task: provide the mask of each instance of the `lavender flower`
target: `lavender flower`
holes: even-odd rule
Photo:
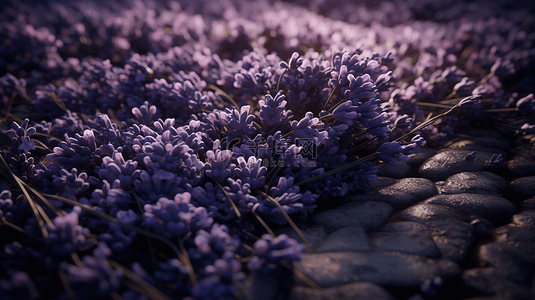
[[[276,265],[287,264],[292,262],[301,260],[301,253],[305,252],[305,247],[299,244],[294,240],[283,234],[275,238],[266,234],[261,237],[254,245],[255,255],[247,265],[248,269],[254,271],[258,271],[266,274],[270,272],[271,266]]]

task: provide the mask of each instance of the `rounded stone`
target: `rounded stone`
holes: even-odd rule
[[[397,299],[390,294],[387,290],[376,284],[368,282],[354,282],[356,283],[345,284],[320,290],[307,287],[297,286],[293,288],[287,300],[329,300],[336,299],[340,300],[347,299],[347,300],[354,299],[366,299],[389,300]]]
[[[397,210],[403,209],[422,201],[437,194],[436,188],[432,181],[424,178],[404,178],[388,186],[382,188],[374,192],[356,194],[345,197],[340,201],[343,203],[348,203],[370,201],[379,201],[387,203]]]
[[[509,201],[503,198],[490,195],[469,194],[465,194],[443,195],[438,195],[426,200],[425,203],[426,203],[444,206],[452,208],[458,213],[466,216],[471,215],[476,215],[487,219],[494,224],[502,223],[507,220],[518,211],[517,207]]]
[[[424,147],[417,153],[409,155],[409,158],[406,163],[408,165],[413,169],[417,169],[428,159],[437,153],[437,149]]]
[[[492,267],[487,267],[485,268],[481,268],[471,269],[464,272],[461,277],[464,285],[466,289],[476,294],[497,295],[496,298],[489,298],[494,300],[503,299],[535,299],[535,294],[531,292],[529,286],[523,285],[512,281],[506,278],[501,272],[502,271]],[[470,298],[473,299],[481,299],[479,298]]]
[[[516,178],[530,176],[535,176],[535,160],[528,160],[521,157],[517,157],[507,161],[504,166],[505,171],[505,175],[509,178]]]
[[[516,226],[534,231],[535,231],[535,211],[524,211],[517,214],[512,217],[512,221]]]
[[[387,224],[380,230],[376,232],[370,233],[372,243],[376,251],[393,251],[410,254],[414,254],[432,258],[439,258],[441,253],[434,241],[432,236],[424,225],[414,222],[396,222]]]
[[[359,281],[364,282],[371,282],[387,288],[418,288],[424,280],[428,278],[441,277],[446,281],[460,274],[460,268],[456,263],[445,259],[431,259],[416,255],[403,254],[397,252],[375,253],[337,252],[330,252],[326,253],[304,253],[302,261],[295,263],[295,269],[299,271],[322,287],[330,287]]]
[[[467,219],[462,217],[451,208],[427,203],[422,203],[404,210],[399,214],[399,218],[404,221],[411,221],[423,224],[432,236],[435,243],[439,249],[443,258],[449,259],[460,263],[465,260],[471,248],[476,243],[476,229],[462,220]]]
[[[348,227],[341,228],[331,233],[320,246],[316,248],[314,252],[320,253],[323,252],[346,251],[368,251],[373,250],[368,240],[368,236],[366,232],[362,227],[358,226],[350,226]]]
[[[528,199],[523,201],[520,206],[523,210],[535,211],[535,197],[532,197]]]
[[[393,165],[382,163],[384,164],[376,164],[376,165],[378,169],[377,176],[389,177],[398,179],[408,177],[410,173],[411,170],[410,166],[405,163],[401,163]]]
[[[309,226],[305,228],[299,228],[301,232],[305,237],[312,247],[318,246],[321,241],[327,237],[327,232],[324,227],[320,226]],[[304,243],[300,237],[294,229],[290,226],[286,226],[275,231],[275,233],[278,237],[278,235],[285,234],[291,238],[301,243]],[[307,249],[310,250],[312,249]]]
[[[491,243],[480,246],[477,252],[477,257],[482,266],[491,266],[499,270],[502,276],[509,280],[516,282],[529,282],[534,274],[535,272],[535,262],[527,255],[517,247],[508,244],[500,243]]]
[[[444,181],[437,182],[436,184],[439,194],[459,194],[463,193],[480,194],[487,194],[502,197],[505,195],[509,195],[511,191],[511,187],[507,181],[499,176],[489,172],[462,172],[449,177]]]
[[[483,137],[479,138],[463,139],[452,142],[447,148],[453,150],[461,150],[480,151],[501,153],[502,155],[506,155],[510,148],[510,143],[502,139]]]
[[[532,258],[532,261],[535,262],[535,251],[532,250],[535,249],[535,232],[531,230],[509,224],[504,226],[497,228],[493,231],[493,235],[496,242],[507,244],[516,247],[518,251],[524,253]]]
[[[461,172],[474,172],[485,171],[493,169],[489,162],[495,153],[490,152],[478,151],[476,159],[473,161],[465,161],[466,156],[473,152],[469,150],[446,150],[435,155],[430,158],[420,167],[419,176],[435,181],[433,182],[446,180],[448,177]]]
[[[386,223],[392,214],[394,210],[391,206],[383,202],[375,201],[368,201],[364,202],[343,204],[337,207],[328,209],[315,213],[310,216],[310,222],[315,225],[323,226],[329,231],[333,231],[344,227],[353,226],[360,226],[367,230],[373,230],[378,228]]]
[[[511,181],[510,184],[514,192],[515,197],[520,201],[530,198],[535,196],[535,176],[529,176],[527,177],[523,177],[517,178]]]

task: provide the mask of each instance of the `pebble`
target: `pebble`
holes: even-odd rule
[[[313,225],[303,228],[299,228],[307,240],[313,247],[318,246],[321,241],[327,237],[327,231],[323,226]],[[277,235],[285,234],[289,237],[301,243],[304,243],[294,229],[290,226],[286,226],[282,228],[275,231],[276,236]]]
[[[409,176],[411,170],[410,166],[405,163],[401,163],[394,165],[387,164],[381,163],[383,164],[375,164],[378,168],[377,176],[389,177],[398,179],[405,178]]]
[[[511,188],[509,184],[506,180],[499,176],[489,172],[463,172],[451,176],[446,179],[446,181],[442,181],[436,182],[436,184],[439,194],[459,194],[463,193],[480,194],[487,194],[501,197],[511,194]]]
[[[530,176],[526,177],[523,177],[517,178],[511,181],[510,184],[513,190],[514,190],[514,194],[517,199],[521,201],[535,196],[535,176]]]
[[[494,168],[487,163],[495,153],[491,152],[478,151],[476,159],[473,161],[465,161],[465,157],[473,151],[467,150],[446,150],[435,155],[430,158],[420,167],[419,174],[422,177],[432,180],[433,182],[446,180],[450,176],[463,172],[476,172],[490,170]]]
[[[428,148],[424,147],[417,153],[409,155],[409,158],[406,163],[408,165],[412,168],[410,169],[416,170],[428,159],[437,153],[437,150],[433,148]]]
[[[377,251],[395,251],[410,254],[414,254],[431,258],[438,258],[442,255],[435,243],[432,236],[424,225],[414,222],[394,222],[386,225],[379,231],[370,234],[372,239],[372,243]]]
[[[502,271],[492,267],[488,267],[482,268],[471,269],[464,272],[461,277],[464,285],[466,289],[474,293],[481,294],[487,294],[497,295],[497,299],[503,300],[504,299],[535,299],[535,294],[530,291],[530,288],[507,279],[501,272]]]
[[[295,269],[302,273],[322,287],[329,287],[358,281],[375,283],[386,288],[418,288],[425,279],[440,276],[446,281],[460,274],[460,267],[455,263],[446,259],[431,259],[416,255],[403,254],[397,252],[375,253],[337,252],[328,252],[326,253],[305,253],[301,262],[294,263]]]
[[[517,157],[507,161],[504,166],[505,171],[505,175],[509,178],[516,178],[530,176],[535,176],[535,160],[529,160],[521,157]]]
[[[502,139],[493,138],[485,137],[480,138],[472,139],[463,139],[452,142],[451,144],[447,146],[448,149],[457,150],[461,150],[480,151],[500,153],[505,156],[511,148],[509,142]]]
[[[513,224],[509,224],[504,226],[497,228],[492,232],[496,242],[498,242],[511,245],[511,246],[518,247],[518,251],[522,252],[529,256],[535,264],[535,251],[533,251],[535,248],[535,232],[527,229],[511,225]],[[522,247],[519,246],[522,245]]]
[[[382,188],[375,192],[354,194],[341,199],[342,203],[360,202],[367,201],[379,201],[387,203],[397,211],[408,207],[424,200],[437,194],[436,188],[432,181],[424,178],[405,178],[399,180],[393,184]]]
[[[330,234],[322,244],[314,251],[318,253],[323,252],[346,251],[368,251],[373,250],[368,240],[368,236],[366,232],[363,227],[357,226],[349,226],[337,230]]]
[[[522,208],[520,209],[526,210],[535,211],[535,197],[532,197],[528,199],[523,201],[520,206]]]
[[[368,282],[356,282],[354,283],[346,284],[334,287],[323,289],[313,289],[313,288],[297,286],[293,288],[287,300],[327,300],[350,299],[367,299],[388,300],[392,300],[396,299],[387,290],[376,284]]]
[[[353,226],[362,226],[366,231],[378,229],[388,221],[394,210],[391,206],[383,202],[375,201],[368,201],[364,202],[343,204],[337,207],[328,209],[315,213],[309,217],[312,224],[324,226],[329,231],[333,231],[344,227]]]
[[[474,227],[464,222],[462,217],[458,214],[453,212],[451,208],[427,203],[423,203],[411,207],[403,211],[399,214],[399,218],[404,221],[412,221],[425,225],[427,229],[433,237],[435,243],[442,254],[442,258],[446,258],[458,262],[463,262],[466,258],[471,248],[476,241],[476,232]]]
[[[380,189],[384,188],[393,184],[397,182],[397,180],[393,178],[381,176],[378,176],[376,181],[370,182],[370,186],[372,187],[373,191],[376,191]]]
[[[464,215],[476,215],[484,218],[495,224],[508,221],[510,217],[516,213],[518,209],[513,203],[503,198],[490,195],[469,194],[442,195],[438,195],[426,200],[425,203],[439,205],[453,208],[457,213]]]
[[[524,211],[520,213],[513,216],[512,219],[513,224],[519,227],[535,231],[535,211]]]
[[[521,253],[517,251],[517,247],[500,243],[491,243],[483,245],[479,248],[478,255],[481,262],[480,263],[486,267],[493,267],[499,275],[505,279],[529,288],[531,283],[531,279],[535,271],[535,264],[531,262]]]

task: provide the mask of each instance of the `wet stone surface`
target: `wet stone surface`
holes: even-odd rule
[[[495,168],[489,163],[492,157],[497,152],[490,152],[478,151],[474,161],[466,161],[465,158],[474,151],[469,150],[445,150],[429,158],[420,168],[419,175],[422,177],[429,179],[434,182],[446,180],[450,176],[463,172],[475,172],[491,170]]]
[[[511,181],[510,185],[514,192],[513,193],[516,199],[521,201],[535,196],[535,176],[529,176],[527,177],[522,177],[515,179]]]
[[[368,237],[366,232],[363,227],[357,226],[349,226],[337,230],[331,233],[326,239],[319,247],[315,249],[315,252],[351,251],[370,251],[372,248],[368,241]]]
[[[396,298],[386,290],[379,285],[368,282],[355,282],[357,283],[346,284],[334,287],[324,289],[320,291],[316,289],[298,286],[293,288],[287,300],[323,300],[346,299],[365,299],[388,300],[395,300]]]
[[[512,215],[516,213],[518,209],[513,203],[503,198],[490,195],[466,194],[457,194],[453,195],[437,195],[425,201],[426,203],[449,207],[453,209],[460,214],[465,215],[476,215],[485,218],[494,224],[503,222],[509,219]]]
[[[310,219],[313,224],[324,226],[328,231],[332,231],[349,226],[360,226],[367,230],[377,229],[386,223],[394,210],[391,206],[385,203],[377,201],[367,201],[365,202],[344,204],[335,208],[329,209],[313,214]]]
[[[498,132],[483,130],[468,130],[465,134],[441,149],[426,149],[410,157],[406,165],[381,167],[378,180],[371,184],[373,191],[349,195],[338,200],[341,205],[312,214],[302,232],[312,244],[303,255],[302,261],[294,263],[294,283],[287,293],[287,299],[406,299],[421,292],[422,283],[440,276],[447,286],[438,290],[439,299],[535,299],[535,209],[535,147],[529,139],[514,142],[502,138]],[[508,160],[504,166],[498,168],[489,162],[495,153],[501,153]],[[277,234],[284,233],[301,241],[290,226],[278,230]],[[464,160],[473,150],[478,152],[473,162]]]
[[[439,258],[441,254],[439,249],[435,243],[431,234],[424,225],[414,222],[397,222],[387,224],[380,230],[372,234],[372,243],[377,251],[395,251],[408,254],[414,254],[431,258]]]
[[[437,189],[440,194],[459,194],[463,193],[480,194],[485,194],[503,197],[506,195],[511,195],[511,187],[507,181],[499,176],[489,172],[462,172],[449,177],[444,181],[436,182]]]
[[[459,275],[460,269],[458,265],[450,260],[444,259],[431,259],[416,255],[412,255],[393,252],[360,253],[356,252],[330,252],[324,253],[304,254],[302,261],[295,264],[295,268],[322,287],[329,287],[358,281],[375,283],[385,287],[417,287],[427,278],[432,278],[439,276],[447,280]]]
[[[481,138],[469,139],[460,139],[451,143],[452,144],[447,145],[447,148],[453,150],[461,150],[480,151],[501,153],[503,155],[507,154],[507,153],[510,148],[510,144],[502,139],[497,138],[485,137],[479,137]]]
[[[379,201],[387,203],[395,209],[398,210],[408,207],[435,195],[437,192],[435,185],[430,180],[422,178],[405,178],[399,180],[392,184],[382,188],[374,192],[366,193],[362,193],[346,197],[342,201],[342,203],[346,203],[370,201]]]

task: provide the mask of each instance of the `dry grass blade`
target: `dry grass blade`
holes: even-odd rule
[[[278,201],[277,201],[267,194],[263,192],[260,191],[260,194],[265,197],[271,202],[276,205],[288,222],[301,239],[306,245],[307,247],[311,247],[312,245],[311,244],[306,238],[301,231],[295,224],[284,210]]]
[[[128,278],[130,282],[126,281],[125,284],[128,287],[133,289],[153,300],[170,300],[172,299],[161,292],[161,291],[154,287],[136,274],[127,268],[117,262],[112,260],[108,260],[108,262],[113,268],[121,270],[127,279]]]
[[[237,216],[237,217],[241,217],[241,213],[239,211],[237,207],[228,194],[224,189],[219,182],[216,182],[219,187],[221,190],[225,195],[235,212]]]
[[[32,234],[26,231],[20,227],[15,224],[12,223],[3,217],[2,218],[0,222],[1,225],[5,224],[6,225],[17,231],[27,235],[33,238],[42,242],[46,241],[42,238],[38,236]]]
[[[251,211],[251,212],[261,224],[265,229],[268,233],[274,237],[276,237],[275,233],[271,230],[265,221],[259,216],[252,210]]]
[[[208,88],[218,92],[225,97],[238,111],[240,108],[234,100],[224,91],[218,87],[212,84],[208,84],[207,87]]]
[[[64,270],[60,269],[58,271],[60,279],[61,282],[65,291],[65,293],[67,297],[67,299],[71,300],[75,300],[74,293],[66,275]]]
[[[36,204],[30,196],[28,192],[24,186],[24,182],[21,180],[14,174],[9,166],[2,156],[0,154],[0,165],[1,173],[5,176],[8,181],[12,182],[12,184],[18,186],[22,192],[26,200],[29,203],[33,213],[38,222],[42,235],[45,240],[48,236],[48,232],[45,225],[45,219],[49,223],[51,222],[47,215],[44,212],[41,207]]]

